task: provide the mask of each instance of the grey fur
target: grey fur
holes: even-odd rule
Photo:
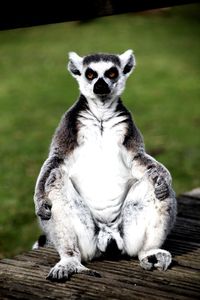
[[[97,62],[104,61],[108,62],[109,61],[113,62],[114,64],[120,66],[120,62],[119,58],[115,55],[106,54],[102,53],[95,53],[97,54],[92,54],[84,57],[83,62],[84,65],[88,65],[92,62]]]
[[[82,58],[75,53],[71,53],[68,68],[72,75],[78,80],[81,92],[79,99],[64,115],[53,137],[48,157],[41,169],[36,185],[34,198],[36,213],[47,241],[56,247],[61,259],[51,270],[47,278],[53,281],[65,281],[74,273],[82,273],[97,276],[95,272],[83,266],[82,262],[99,256],[116,246],[121,253],[131,256],[138,256],[141,266],[145,269],[156,268],[166,270],[171,262],[171,253],[160,248],[174,224],[176,217],[176,201],[170,173],[165,167],[145,152],[143,138],[130,113],[121,101],[120,96],[125,86],[125,82],[135,65],[135,59],[130,49],[121,55],[96,54]],[[95,74],[91,80],[85,77],[85,71],[92,64]],[[107,75],[110,69],[118,69],[114,80]],[[96,82],[102,84],[94,91]],[[154,257],[156,261],[152,262],[151,257]],[[107,176],[105,181],[103,176]]]

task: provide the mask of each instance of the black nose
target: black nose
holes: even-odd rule
[[[95,84],[94,85],[93,92],[96,94],[101,94],[99,95],[108,94],[110,93],[110,89],[108,85],[103,79],[104,78],[99,78]]]

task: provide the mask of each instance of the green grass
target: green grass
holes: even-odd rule
[[[200,104],[199,100],[200,92],[199,60],[200,46],[200,29],[197,10],[199,6],[175,8],[164,13],[152,14],[125,15],[101,18],[90,22],[81,23],[75,22],[6,31],[0,33],[0,153],[1,161],[0,184],[0,252],[1,257],[14,255],[24,250],[29,249],[39,233],[37,222],[34,214],[33,193],[35,182],[42,163],[46,157],[52,135],[63,113],[74,101],[78,95],[78,90],[75,82],[66,71],[67,53],[73,50],[82,55],[98,51],[120,53],[129,48],[134,49],[137,61],[137,68],[128,81],[126,90],[123,96],[124,102],[134,114],[135,119],[144,136],[147,150],[155,155],[157,159],[167,166],[173,176],[174,187],[177,193],[189,190],[200,185],[199,179],[200,161],[200,113]]]

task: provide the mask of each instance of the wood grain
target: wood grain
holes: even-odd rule
[[[176,226],[168,238],[164,246],[167,249],[173,254],[173,262],[171,268],[165,272],[157,271],[145,271],[140,267],[137,259],[130,259],[123,257],[118,260],[112,260],[106,259],[93,261],[87,264],[87,266],[101,273],[102,278],[91,277],[86,275],[76,274],[70,280],[65,283],[51,283],[45,279],[50,269],[58,260],[58,255],[53,248],[42,248],[19,255],[12,259],[4,259],[0,261],[0,299],[102,299],[200,299],[200,238],[199,234],[200,230],[200,199],[186,196],[182,196],[178,198],[178,216]]]

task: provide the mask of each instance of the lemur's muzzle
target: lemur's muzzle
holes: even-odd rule
[[[108,85],[103,79],[104,78],[99,78],[95,84],[94,85],[93,92],[96,94],[103,95],[108,94],[110,93],[110,89]]]

